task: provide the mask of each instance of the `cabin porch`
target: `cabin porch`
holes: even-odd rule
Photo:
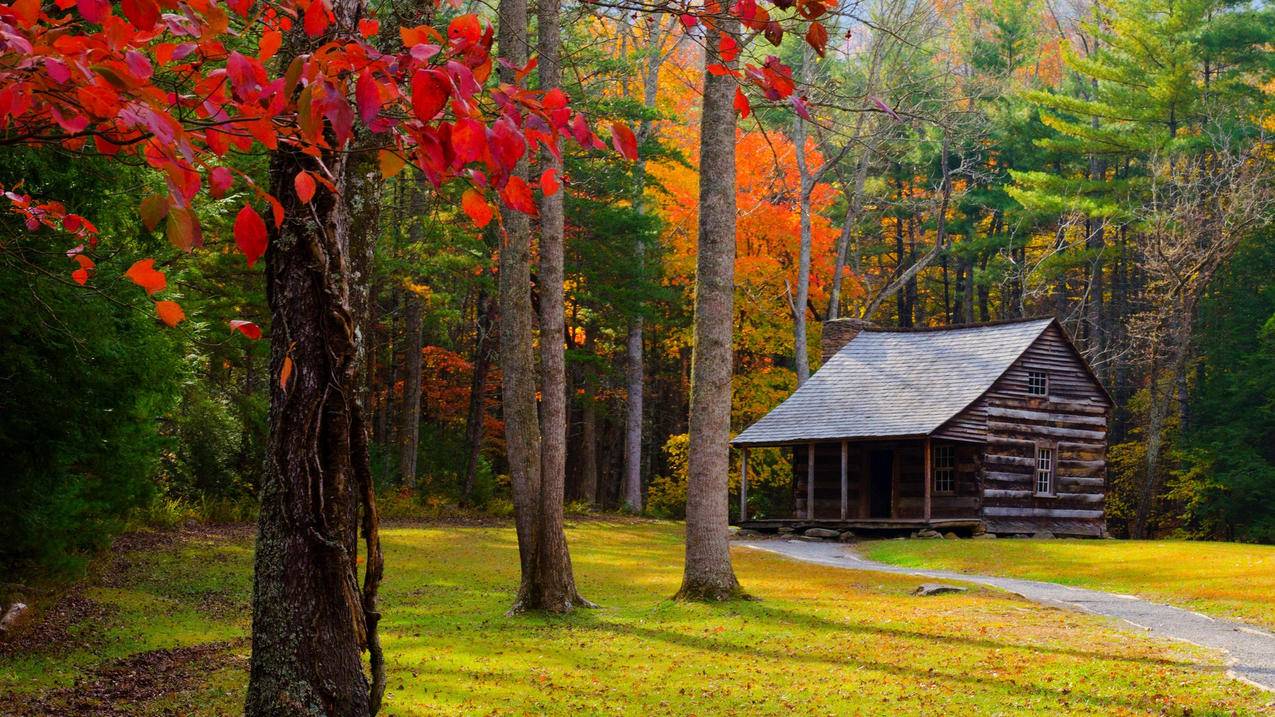
[[[819,441],[783,446],[789,452],[792,471],[790,510],[783,514],[753,516],[749,514],[747,463],[748,447],[742,447],[739,526],[757,529],[824,527],[845,530],[975,529],[981,524],[978,476],[983,444],[948,441],[921,437],[896,439]]]

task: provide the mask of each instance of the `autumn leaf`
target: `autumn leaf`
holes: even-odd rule
[[[250,269],[257,259],[263,255],[267,246],[267,239],[265,223],[261,217],[251,206],[246,204],[237,215],[233,229],[236,244],[245,256]]]
[[[280,388],[286,392],[289,380],[293,370],[293,361],[290,354],[285,354],[281,367],[279,381]]]
[[[447,32],[448,38],[454,41],[458,40],[470,43],[476,43],[481,39],[482,33],[481,27],[478,17],[473,14],[465,14],[455,18],[449,23]]]
[[[617,152],[630,161],[637,161],[638,155],[636,138],[633,132],[625,124],[618,122],[612,123],[612,143]]]
[[[358,28],[360,35],[366,38],[370,38],[378,34],[380,30],[380,26],[378,20],[365,18],[358,21]]]
[[[303,27],[306,34],[311,37],[319,36],[326,30],[330,23],[329,12],[323,0],[312,0],[304,13]]]
[[[438,70],[418,70],[413,76],[411,82],[413,112],[417,118],[425,122],[432,120],[445,105],[448,97],[448,88],[445,80],[438,77]]]
[[[229,326],[232,331],[237,331],[249,339],[254,340],[260,339],[262,334],[260,327],[253,322],[245,320],[229,320]]]
[[[125,272],[124,276],[144,289],[149,296],[166,287],[166,279],[164,274],[154,269],[154,258],[138,260]]]
[[[376,117],[379,112],[381,105],[379,87],[371,71],[365,71],[360,75],[356,85],[356,102],[359,110],[360,116],[366,124],[370,124]]]
[[[810,24],[809,28],[805,36],[806,42],[823,58],[826,54],[826,50],[828,39],[828,33],[821,23],[815,22]]]
[[[739,115],[741,119],[747,118],[751,113],[751,106],[747,97],[740,88],[736,87],[733,103],[733,107]]]
[[[215,200],[223,197],[233,184],[233,175],[227,167],[219,166],[212,169],[209,176],[209,182],[210,194]]]
[[[300,201],[305,204],[309,204],[315,194],[316,184],[314,179],[310,172],[304,170],[297,173],[294,178],[294,188]]]
[[[155,0],[121,0],[121,9],[124,15],[136,29],[144,32],[153,29],[159,17],[159,8]]]
[[[264,63],[273,57],[281,47],[282,41],[282,33],[276,30],[267,30],[262,33],[258,46],[258,60]]]
[[[72,279],[81,286],[85,285],[89,277],[90,270],[94,268],[95,264],[91,258],[79,252],[71,257],[80,267],[72,272]]]
[[[461,201],[461,208],[477,228],[484,228],[490,221],[495,213],[481,193],[471,187],[463,193]]]
[[[698,24],[698,20],[695,15],[683,13],[679,15],[679,22],[687,29],[693,28]]]
[[[544,196],[551,196],[555,194],[560,190],[561,186],[557,176],[557,171],[554,167],[544,171],[540,178],[540,184],[542,192]]]
[[[406,163],[404,159],[394,152],[389,150],[380,150],[378,153],[378,161],[383,178],[388,179],[397,175],[404,167]]]
[[[718,50],[720,59],[724,62],[730,62],[737,58],[739,51],[738,43],[729,35],[722,35],[719,43]]]
[[[166,228],[166,235],[170,243],[177,248],[189,252],[197,245],[201,243],[198,220],[193,211],[187,207],[173,207],[169,210]]]
[[[149,230],[154,231],[169,211],[169,198],[162,195],[152,195],[143,199],[140,205],[139,210],[144,226]]]
[[[532,196],[531,191],[525,180],[517,175],[510,177],[504,188],[500,192],[501,198],[509,207],[525,214],[536,216],[539,212]]]
[[[164,300],[156,302],[155,306],[157,315],[162,322],[170,327],[174,327],[180,322],[186,318],[183,310],[176,302]]]

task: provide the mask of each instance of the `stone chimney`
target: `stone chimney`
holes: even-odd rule
[[[822,324],[821,351],[821,363],[825,363],[833,355],[857,336],[863,329],[873,327],[870,321],[858,318],[843,318],[826,321]]]

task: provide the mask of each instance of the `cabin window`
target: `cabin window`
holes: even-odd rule
[[[1037,459],[1035,492],[1039,495],[1054,495],[1055,452],[1052,447],[1037,446]]]
[[[1040,370],[1028,370],[1028,394],[1034,396],[1048,396],[1049,392],[1048,372]]]
[[[955,466],[953,445],[935,445],[933,449],[933,489],[935,493],[950,493],[954,491],[955,483]]]

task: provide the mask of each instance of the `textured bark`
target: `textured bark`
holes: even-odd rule
[[[794,119],[792,139],[794,146],[799,182],[799,224],[800,242],[796,297],[794,303],[793,317],[794,323],[794,362],[798,387],[810,377],[807,338],[807,305],[809,301],[809,289],[812,242],[812,217],[811,194],[815,185],[815,179],[809,169],[806,157],[806,122],[794,112]],[[802,58],[799,77],[803,86],[808,85],[812,76],[813,51],[808,43],[802,43]]]
[[[399,477],[401,485],[411,488],[416,487],[417,459],[419,440],[420,407],[422,376],[422,310],[420,298],[408,292],[404,295],[405,307],[405,358],[406,368],[401,406],[399,440]]]
[[[623,509],[633,512],[641,512],[643,505],[641,478],[641,455],[643,420],[644,384],[643,349],[643,320],[640,315],[630,319],[626,340],[626,361],[625,376],[627,397],[624,432],[624,458],[620,502]]]
[[[686,555],[683,581],[677,596],[682,599],[723,600],[739,596],[741,591],[731,565],[728,536],[728,449],[731,401],[733,273],[735,254],[736,202],[735,130],[736,117],[732,104],[735,82],[733,77],[705,72],[699,155],[700,184],[698,238],[690,396],[687,506],[686,517]],[[723,61],[715,55],[722,34],[737,35],[737,22],[720,18],[718,28],[707,31],[705,61],[709,64]]]
[[[337,193],[320,192],[309,205],[301,205],[292,186],[298,170],[318,170],[318,161],[288,148],[273,153],[270,170],[271,191],[284,205],[287,218],[281,229],[272,228],[266,259],[266,289],[272,317],[270,431],[256,547],[253,602],[253,647],[245,711],[248,716],[370,715],[378,708],[384,675],[376,635],[376,592],[382,566],[367,449],[367,428],[360,402],[360,324],[367,236],[351,223],[364,216],[348,204],[362,182],[351,177],[351,152],[329,152],[321,159],[337,179]],[[359,1],[339,0],[333,4],[338,33],[352,33],[363,7]],[[298,30],[290,34],[283,54],[296,56],[312,47]],[[360,526],[366,542],[367,571],[361,588],[357,563]],[[364,671],[360,653],[365,649],[372,651],[372,681]],[[286,382],[282,381],[285,362],[292,367]]]

